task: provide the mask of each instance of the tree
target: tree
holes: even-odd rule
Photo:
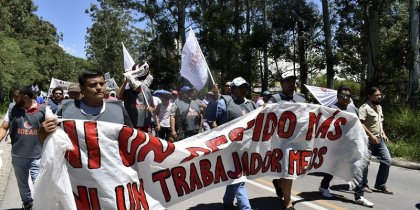
[[[335,72],[334,74],[334,66],[333,68],[334,63],[334,59],[332,51],[331,36],[331,29],[330,16],[329,9],[328,0],[321,0],[322,4],[323,24],[323,28],[325,40],[325,48],[327,72],[327,88],[331,88],[332,89],[334,88],[333,84]]]
[[[419,6],[418,1],[414,0],[410,0],[409,3],[410,27],[410,47],[409,64],[410,74],[409,79],[408,98],[409,104],[414,108],[419,107],[420,103],[420,78],[419,61],[420,63],[419,54]]]

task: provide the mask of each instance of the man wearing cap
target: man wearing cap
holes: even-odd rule
[[[80,100],[81,98],[81,91],[79,85],[80,84],[72,83],[68,86],[68,91],[69,99]]]
[[[181,87],[181,94],[179,98],[175,101],[171,108],[170,117],[171,137],[169,141],[178,141],[189,137],[198,134],[201,127],[201,118],[202,120],[200,105],[197,100],[193,100],[194,92],[193,88],[187,86]]]
[[[242,77],[237,77],[232,81],[231,86],[231,95],[222,95],[218,101],[217,107],[216,120],[218,125],[221,125],[244,115],[248,113],[257,108],[256,104],[251,100],[247,99],[246,96],[248,94],[250,86]],[[227,209],[233,209],[235,208],[233,204],[234,198],[236,197],[238,205],[241,210],[247,210],[251,209],[245,185],[245,177],[241,177],[232,184],[227,186],[223,199],[223,206]]]
[[[171,93],[171,97],[170,102],[173,103],[178,99],[179,94],[177,90],[172,90]]]
[[[269,103],[281,103],[282,101],[297,102],[305,103],[306,102],[305,98],[303,94],[299,94],[295,92],[296,86],[296,81],[297,77],[294,75],[283,74],[280,81],[281,83],[282,90],[280,93],[272,95],[268,102]],[[283,204],[285,210],[294,210],[291,200],[291,192],[293,181],[292,179],[281,178],[279,179],[273,179],[272,181],[276,191],[276,193],[280,198],[284,198],[284,202]]]
[[[151,124],[151,120],[152,114],[151,114],[154,110],[154,105],[152,95],[148,87],[151,83],[153,79],[149,72],[149,67],[147,63],[142,64],[138,63],[134,64],[131,71],[124,74],[126,78],[124,82],[121,86],[119,90],[118,96],[124,101],[124,105],[129,115],[134,127],[144,132],[148,132]]]

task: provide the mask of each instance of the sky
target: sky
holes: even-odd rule
[[[85,9],[89,8],[91,3],[97,2],[94,0],[34,0],[34,4],[38,7],[35,13],[39,16],[44,20],[48,21],[53,24],[56,28],[58,33],[63,33],[63,40],[59,43],[62,48],[68,53],[74,56],[82,58],[86,58],[85,49],[84,51],[85,41],[85,37],[87,28],[91,26],[92,22],[88,14],[85,13]]]

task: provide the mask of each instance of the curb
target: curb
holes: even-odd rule
[[[407,161],[400,158],[392,158],[391,163],[392,166],[395,166],[409,169],[416,170],[420,170],[420,163],[416,162]],[[371,161],[374,162],[379,163],[379,161],[376,157],[372,156]]]

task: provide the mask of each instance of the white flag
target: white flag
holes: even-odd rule
[[[125,71],[131,70],[132,67],[135,63],[133,59],[125,47],[123,43],[122,44],[123,49],[124,63],[124,67]]]
[[[208,66],[205,59],[197,40],[192,29],[190,29],[184,46],[182,52],[182,59],[181,70],[180,72],[182,77],[186,78],[197,90],[201,90],[204,86],[207,80],[208,76]]]
[[[335,90],[322,87],[313,86],[307,85],[305,84],[306,87],[317,100],[321,105],[328,106],[328,107],[338,102],[337,99],[337,91]],[[354,106],[353,101],[352,99],[350,105]]]

